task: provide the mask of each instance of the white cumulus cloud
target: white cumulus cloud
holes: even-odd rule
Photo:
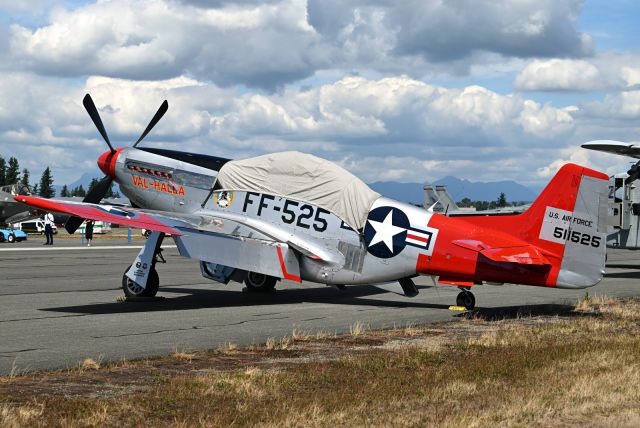
[[[640,55],[629,53],[622,54],[608,53],[601,53],[594,57],[587,59],[565,59],[533,60],[522,69],[515,79],[515,87],[520,90],[527,91],[585,91],[608,90],[625,90],[632,89],[640,84]]]
[[[385,1],[285,0],[267,2],[144,0],[112,0],[96,2],[73,8],[53,7],[47,24],[36,27],[16,23],[11,26],[9,37],[10,52],[4,63],[42,74],[65,76],[99,75],[126,79],[155,80],[188,75],[223,86],[238,84],[272,90],[327,69],[362,70],[373,68],[384,72],[419,77],[431,73],[468,74],[473,66],[500,64],[514,57],[521,58],[560,56],[579,57],[592,53],[590,37],[576,30],[576,17],[580,10],[580,3],[573,0],[540,1],[526,0],[517,2],[497,3],[491,0],[477,0],[472,2],[412,1],[398,3]]]

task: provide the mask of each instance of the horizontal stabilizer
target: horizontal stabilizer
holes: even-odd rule
[[[466,249],[477,252],[491,260],[498,262],[515,263],[529,265],[551,265],[550,261],[535,247],[531,245],[524,245],[504,247],[492,247],[480,241],[474,240],[454,240],[453,244]]]

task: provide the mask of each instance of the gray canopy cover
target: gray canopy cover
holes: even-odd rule
[[[372,190],[362,181],[334,163],[315,156],[294,151],[269,154],[248,159],[228,161],[220,170],[217,176],[217,185],[224,189],[243,191],[251,191],[278,195],[313,204],[331,211],[354,229],[358,230],[364,227],[372,203],[381,196]]]

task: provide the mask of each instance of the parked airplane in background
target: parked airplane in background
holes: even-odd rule
[[[9,224],[29,219],[37,216],[37,210],[17,202],[13,199],[17,195],[31,195],[30,187],[19,184],[14,184],[0,187],[0,225]]]
[[[640,143],[630,143],[608,140],[596,140],[582,144],[583,148],[634,158],[635,162],[626,173],[617,174],[611,177],[610,184],[609,203],[611,210],[609,223],[614,229],[607,237],[607,246],[617,248],[636,249],[640,248],[640,186],[635,182],[640,176]]]
[[[640,143],[628,143],[610,140],[595,140],[582,144],[582,148],[630,157],[637,159],[640,159],[640,147]],[[627,183],[631,183],[640,177],[640,160],[638,160],[627,172],[628,176],[625,181]]]
[[[524,214],[511,216],[451,218],[381,196],[356,177],[333,163],[310,155],[296,152],[276,153],[243,160],[230,160],[211,156],[137,146],[167,110],[166,100],[133,147],[113,149],[92,99],[86,95],[84,105],[110,149],[99,157],[98,166],[107,175],[82,203],[18,196],[16,200],[41,209],[71,214],[78,218],[69,220],[67,227],[72,233],[84,218],[149,229],[154,232],[123,277],[123,289],[127,296],[153,296],[158,291],[159,281],[154,264],[164,235],[170,232],[182,256],[200,260],[202,275],[218,282],[243,281],[252,290],[273,288],[278,279],[305,280],[334,285],[369,284],[412,297],[419,292],[411,279],[419,275],[438,276],[440,282],[460,286],[457,305],[474,308],[475,299],[469,288],[482,282],[523,284],[563,288],[582,288],[594,285],[602,279],[605,256],[605,212],[600,204],[606,200],[608,177],[602,173],[573,164],[563,166],[540,196]],[[102,198],[113,179],[135,208],[119,208],[94,204]]]

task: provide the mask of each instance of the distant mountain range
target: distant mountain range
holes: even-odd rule
[[[513,181],[483,182],[475,182],[450,176],[448,176],[430,183],[434,185],[445,185],[450,196],[457,202],[465,198],[473,200],[489,201],[497,199],[503,191],[508,201],[533,201],[540,192]],[[423,193],[423,183],[374,182],[368,185],[374,190],[387,197],[410,203],[422,204],[424,198]]]
[[[78,186],[82,185],[85,190],[86,191],[93,178],[101,179],[104,176],[99,171],[96,173],[91,173],[87,172],[83,174],[80,178],[72,183],[68,183],[67,186],[69,191]],[[65,183],[60,184],[54,184],[53,187],[56,192],[56,196],[60,196],[61,191]],[[117,188],[117,185],[114,186],[114,192]]]

